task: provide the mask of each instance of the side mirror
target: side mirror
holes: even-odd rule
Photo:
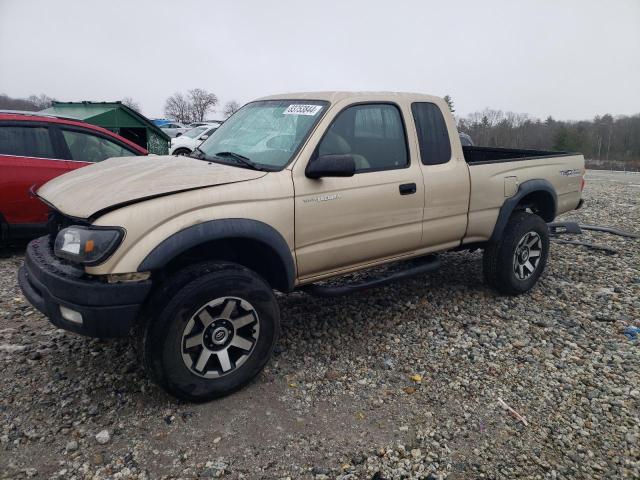
[[[350,155],[323,155],[312,160],[306,167],[305,174],[308,178],[317,179],[324,177],[352,177],[355,173],[355,159]]]
[[[209,135],[203,135],[199,138],[204,141],[205,140],[209,138]]]

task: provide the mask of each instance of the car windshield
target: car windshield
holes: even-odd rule
[[[190,129],[182,135],[191,138],[195,138],[197,137],[209,127],[206,126],[201,126]]]
[[[216,157],[218,153],[223,153],[226,160],[230,159],[228,152],[240,155],[269,170],[279,170],[285,167],[322,116],[329,102],[305,100],[264,100],[247,104],[228,119],[200,145],[199,150],[208,158]]]

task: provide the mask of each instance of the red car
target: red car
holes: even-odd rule
[[[30,193],[51,179],[66,172],[112,157],[147,155],[147,150],[108,130],[77,120],[46,115],[33,112],[0,112],[0,240],[23,238],[30,238],[46,230],[47,215],[48,207]]]

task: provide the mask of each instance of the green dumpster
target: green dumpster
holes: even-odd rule
[[[97,102],[83,101],[81,102],[54,102],[52,107],[42,110],[42,113],[77,119],[108,129],[147,149],[149,153],[160,155],[168,154],[170,142],[170,137],[148,119],[134,110],[119,102]]]

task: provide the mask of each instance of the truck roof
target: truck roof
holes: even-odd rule
[[[444,101],[440,97],[418,93],[404,92],[388,92],[380,91],[376,92],[362,91],[320,91],[316,92],[296,92],[266,96],[257,100],[264,100],[293,99],[324,100],[332,102],[336,102],[346,99],[369,101],[378,99],[388,101],[392,99],[415,101],[436,102]]]

